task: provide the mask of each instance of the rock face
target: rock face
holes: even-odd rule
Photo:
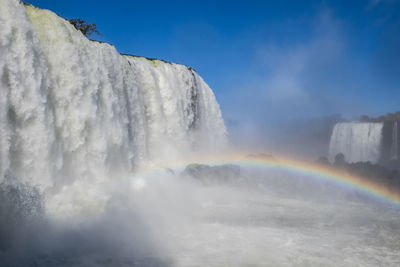
[[[0,181],[8,171],[23,181],[30,181],[44,189],[60,181],[67,183],[83,177],[100,177],[114,173],[131,171],[144,162],[178,158],[189,153],[218,149],[226,143],[226,130],[218,104],[211,89],[194,70],[182,65],[119,54],[112,45],[90,41],[65,20],[50,11],[22,5],[18,0],[0,0]]]
[[[398,137],[399,139],[398,132],[398,123],[397,121],[393,123],[392,138],[392,143],[390,149],[390,158],[394,160],[398,160]]]
[[[382,140],[381,161],[384,162],[390,162],[394,163],[399,161],[399,137],[400,137],[398,133],[399,131],[399,125],[398,121],[388,121],[384,123],[384,125],[382,133]]]
[[[231,164],[219,165],[212,166],[200,164],[189,164],[184,170],[181,174],[183,176],[187,176],[192,178],[205,184],[215,184],[224,183],[235,182],[239,181],[242,177],[241,177],[241,171],[240,166]]]
[[[342,122],[335,125],[330,139],[329,150],[329,158],[332,162],[338,153],[343,153],[346,161],[349,162],[366,162],[368,161],[372,163],[383,162],[396,161],[398,160],[399,138],[398,134],[399,128],[397,121],[387,121],[383,122]]]

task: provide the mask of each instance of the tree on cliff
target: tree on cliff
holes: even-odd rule
[[[78,30],[82,32],[85,36],[89,36],[95,33],[100,35],[100,33],[97,29],[97,27],[94,23],[90,24],[81,19],[70,19],[69,22]]]

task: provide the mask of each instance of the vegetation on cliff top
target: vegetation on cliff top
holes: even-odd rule
[[[88,23],[81,19],[70,19],[69,22],[78,30],[82,32],[85,36],[89,36],[93,34],[96,34],[101,35],[101,34],[97,29],[97,28],[96,24],[92,23]]]
[[[365,122],[383,122],[392,121],[390,122],[396,121],[400,121],[400,111],[398,111],[394,113],[389,113],[385,115],[382,115],[378,117],[370,117],[366,115],[362,115],[360,118],[360,121]]]

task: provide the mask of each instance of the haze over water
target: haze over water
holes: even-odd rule
[[[354,188],[342,187],[338,183],[317,179],[320,174],[310,175],[286,168],[253,166],[249,164],[203,165],[195,160],[197,156],[231,153],[226,127],[214,93],[194,69],[183,65],[135,56],[122,55],[110,44],[90,41],[68,22],[50,11],[23,4],[15,0],[0,0],[0,262],[1,266],[400,266],[400,207]],[[376,130],[370,146],[379,147],[380,135]],[[375,153],[363,153],[368,157],[376,157]],[[383,125],[374,125],[373,129],[383,129]],[[357,157],[357,147],[350,151]]]

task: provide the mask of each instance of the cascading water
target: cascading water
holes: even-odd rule
[[[65,20],[50,11],[23,5],[15,0],[0,0],[0,130],[0,180],[7,170],[22,181],[29,181],[43,189],[69,184],[79,179],[100,179],[115,173],[128,172],[147,161],[155,162],[178,157],[194,151],[218,149],[226,142],[226,131],[219,107],[211,90],[194,70],[185,66],[137,57],[121,55],[109,44],[90,41]]]
[[[398,158],[398,125],[397,121],[395,121],[393,127],[392,137],[391,152],[391,159],[393,160],[397,160]]]
[[[147,228],[160,219],[158,215],[143,226],[143,220],[154,217],[140,213],[145,211],[134,193],[137,188],[134,173],[140,169],[200,153],[208,153],[223,148],[227,143],[226,130],[218,104],[212,91],[199,75],[191,68],[182,65],[132,56],[119,54],[112,45],[89,40],[68,22],[50,11],[39,9],[16,0],[0,0],[0,200],[0,265],[15,266],[54,266],[61,262],[66,266],[74,266],[92,261],[90,257],[99,253],[120,259],[148,258],[145,253],[158,251],[157,245],[153,245]],[[74,244],[79,244],[80,248],[76,250],[69,241],[71,236]],[[113,227],[118,227],[120,235],[116,235]],[[126,250],[114,250],[123,244]],[[151,208],[156,209],[159,203],[153,202]],[[66,250],[69,257],[64,257]]]
[[[134,171],[150,165],[161,166],[160,162],[185,157],[195,152],[207,152],[222,148],[226,141],[226,131],[219,107],[211,90],[193,69],[180,65],[119,54],[113,46],[88,40],[70,24],[51,12],[23,5],[16,0],[0,0],[0,266],[24,267],[71,266],[299,266],[399,266],[400,253],[398,249],[400,222],[397,211],[363,203],[359,196],[324,183],[318,183],[301,174],[273,168],[249,168],[227,165],[214,168],[193,164],[184,169],[144,168],[150,172]],[[343,147],[357,145],[349,150],[357,157],[376,158],[373,152],[378,148],[381,124],[364,125],[336,125],[332,141],[332,151],[348,152]]]
[[[348,122],[344,123],[337,123],[334,127],[331,137],[329,147],[329,157],[332,162],[338,153],[343,153],[347,162],[353,162],[368,161],[375,163],[379,160],[381,147],[383,123],[352,122]]]

